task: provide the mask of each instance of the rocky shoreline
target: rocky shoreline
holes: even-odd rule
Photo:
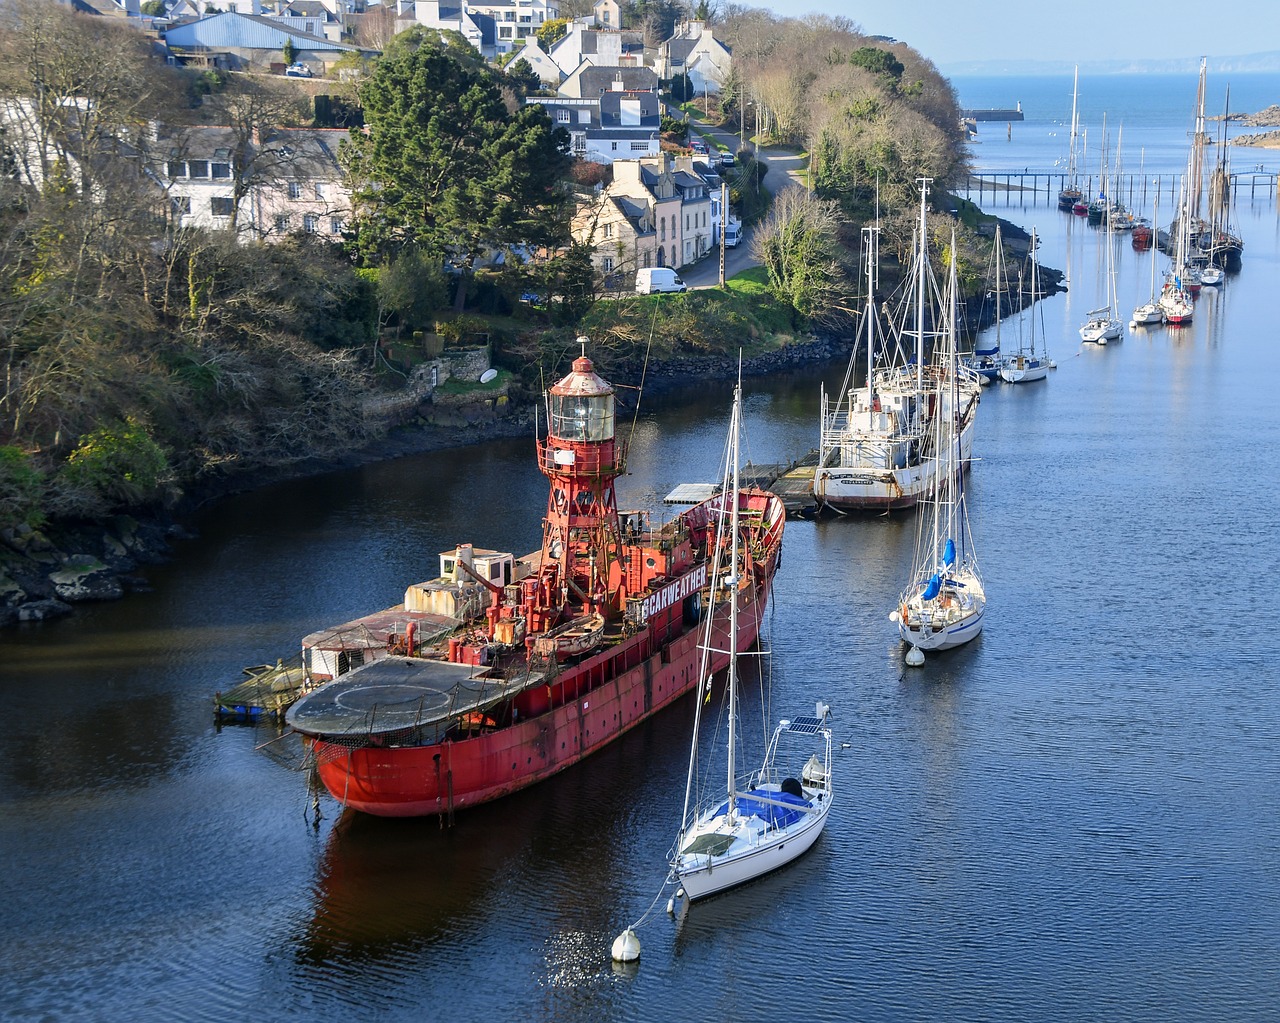
[[[199,508],[219,499],[266,485],[431,451],[467,446],[501,438],[531,436],[534,429],[534,408],[496,401],[488,396],[470,400],[459,398],[418,406],[406,420],[392,425],[374,441],[330,458],[309,460],[206,480],[192,486],[175,506],[146,519],[123,514],[101,522],[58,523],[41,530],[22,527],[0,531],[0,627],[55,618],[72,613],[77,603],[115,599],[149,588],[140,569],[169,560],[174,542],[194,535],[182,522]],[[691,380],[732,380],[740,371],[736,354],[673,358],[647,370],[643,381],[647,394],[661,394],[687,387]],[[745,376],[759,376],[849,356],[851,338],[830,335],[812,337],[747,360],[741,368]],[[624,367],[614,382],[634,386],[640,383],[640,367]],[[1049,284],[1046,295],[1061,289],[1062,272],[1043,269]],[[967,321],[981,329],[979,302],[967,310]]]
[[[1238,147],[1280,148],[1280,129],[1247,135],[1239,136],[1232,141],[1231,146]]]
[[[1262,127],[1271,128],[1280,127],[1280,104],[1272,104],[1263,110],[1253,113],[1246,113],[1228,114],[1225,119],[1230,122],[1250,127]],[[1212,120],[1222,120],[1221,116],[1209,118]]]
[[[117,599],[149,588],[141,569],[171,558],[173,543],[194,535],[181,521],[199,508],[222,498],[270,484],[374,463],[388,459],[481,443],[499,438],[532,435],[534,420],[532,407],[499,406],[489,398],[421,406],[409,421],[397,424],[373,442],[331,458],[311,460],[208,480],[194,486],[173,509],[147,519],[122,514],[101,522],[58,523],[40,531],[26,526],[0,532],[0,627],[70,615],[78,603]],[[675,360],[649,369],[644,386],[650,393],[661,394],[693,379],[731,379],[739,372],[736,356],[710,356]],[[835,338],[815,338],[805,344],[792,344],[750,360],[743,368],[746,375],[757,376],[828,359],[847,351],[848,342]]]

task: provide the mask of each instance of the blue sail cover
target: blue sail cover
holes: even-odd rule
[[[941,588],[941,580],[938,573],[935,573],[930,576],[925,589],[922,595],[922,599],[927,600],[932,600],[937,596]]]
[[[954,565],[956,558],[956,550],[954,540],[948,537],[944,546],[943,561],[944,565],[949,568]]]
[[[779,806],[747,797],[740,797],[737,801],[737,809],[740,816],[744,817],[757,816],[773,827],[785,828],[799,820],[804,814],[804,810],[799,808],[812,806],[809,801],[787,792],[776,792],[770,791],[768,795],[770,800],[790,804],[798,809]],[[723,816],[728,810],[727,800],[713,816]]]
[[[994,339],[990,343],[989,347],[985,344],[980,347],[975,342],[974,353],[975,357],[992,357],[999,353],[1000,350],[998,340]]]

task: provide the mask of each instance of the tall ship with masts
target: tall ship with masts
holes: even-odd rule
[[[972,450],[974,421],[981,391],[979,374],[962,366],[957,387],[943,379],[929,358],[931,346],[944,328],[940,291],[930,265],[926,216],[929,179],[921,179],[920,205],[913,260],[898,322],[884,333],[874,291],[877,258],[876,229],[866,231],[868,294],[862,325],[865,348],[865,384],[855,385],[861,367],[857,345],[838,394],[822,392],[818,464],[815,468],[813,491],[817,507],[837,510],[891,510],[911,508],[937,488],[940,463],[933,420],[940,415],[954,417],[962,464],[968,464]]]
[[[537,441],[538,466],[550,481],[540,550],[520,556],[463,543],[440,555],[440,576],[407,587],[404,602],[303,639],[304,666],[315,688],[291,707],[285,720],[303,736],[323,787],[344,806],[380,816],[452,815],[458,809],[497,799],[549,777],[584,758],[701,684],[699,641],[709,624],[715,650],[725,651],[732,620],[737,650],[756,642],[781,551],[786,508],[776,495],[756,488],[716,493],[662,523],[651,522],[647,512],[618,510],[613,481],[626,470],[627,443],[615,435],[614,390],[584,353],[547,393],[548,433]],[[731,543],[741,552],[732,589],[717,585],[710,570],[717,548]],[[722,509],[733,505],[738,537],[725,536]],[[724,669],[728,654],[714,654],[709,671]]]
[[[1076,145],[1079,132],[1078,109],[1078,64],[1075,69],[1073,83],[1073,95],[1067,175],[1065,183],[1058,196],[1058,209],[1072,213],[1076,204],[1081,203],[1084,199],[1083,191],[1079,187],[1077,179],[1077,161]]]

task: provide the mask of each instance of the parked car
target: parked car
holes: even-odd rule
[[[308,65],[304,63],[297,62],[289,65],[284,71],[285,76],[294,77],[301,77],[308,78],[312,77],[312,72]]]
[[[735,247],[740,243],[742,232],[741,223],[737,221],[730,221],[725,225],[724,236],[724,243],[726,247]]]
[[[687,290],[685,283],[677,274],[675,270],[669,267],[652,267],[637,269],[635,290],[637,294],[649,294],[667,292],[683,292]]]
[[[732,167],[736,161],[733,152],[730,150],[726,150],[720,153],[720,162],[723,167]]]
[[[694,140],[691,144],[692,154],[704,156],[708,155],[708,150],[705,142],[698,140]]]

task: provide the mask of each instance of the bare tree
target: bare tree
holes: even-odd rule
[[[233,74],[225,89],[207,101],[217,121],[228,129],[229,158],[233,204],[228,226],[233,235],[240,229],[240,219],[244,200],[255,188],[280,181],[290,165],[298,156],[298,147],[273,143],[273,132],[279,127],[303,123],[305,102],[292,92],[283,90],[272,80],[253,75]],[[296,131],[291,133],[296,143],[306,139]]]
[[[9,0],[0,10],[0,102],[15,168],[29,186],[40,190],[58,163],[64,164],[80,192],[91,193],[100,169],[118,155],[121,145],[139,145],[150,121],[160,114],[174,95],[181,93],[163,67],[149,58],[147,41],[132,26],[73,13],[65,7],[39,0]]]

